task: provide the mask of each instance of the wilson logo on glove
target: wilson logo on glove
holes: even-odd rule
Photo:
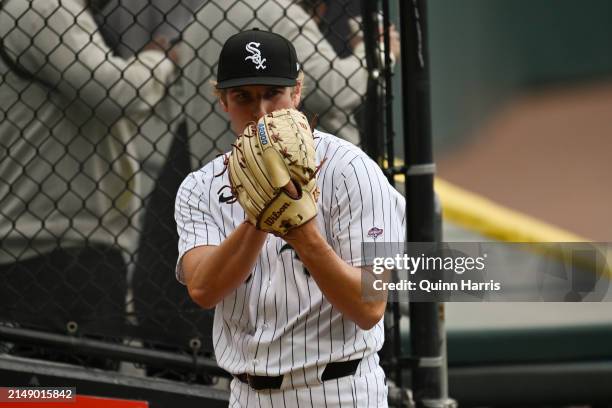
[[[288,203],[284,203],[278,211],[273,211],[271,216],[266,219],[265,222],[267,225],[272,226],[279,218],[287,208],[289,208],[290,204]]]

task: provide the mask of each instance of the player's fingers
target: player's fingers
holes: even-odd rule
[[[297,199],[298,199],[300,195],[298,190],[292,180],[290,180],[283,188],[292,198]]]

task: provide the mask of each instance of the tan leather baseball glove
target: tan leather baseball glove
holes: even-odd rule
[[[288,231],[305,223],[316,216],[319,191],[316,182],[317,167],[313,136],[310,126],[304,114],[294,109],[285,109],[275,111],[262,117],[258,122],[250,124],[238,138],[227,161],[232,194],[246,212],[248,220],[259,229],[279,235],[285,235]],[[297,190],[297,196],[293,197],[287,192]],[[287,189],[291,182],[296,189]]]

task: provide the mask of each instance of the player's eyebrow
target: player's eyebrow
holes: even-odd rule
[[[242,93],[246,92],[246,90],[242,88],[238,87],[233,87],[235,88],[230,88],[228,91],[228,93],[233,94],[238,93]]]
[[[229,95],[244,94],[250,94],[251,90],[247,88],[239,87],[233,87],[227,90]],[[269,85],[264,88],[261,92],[263,93],[276,92],[282,92],[287,87],[280,85]]]

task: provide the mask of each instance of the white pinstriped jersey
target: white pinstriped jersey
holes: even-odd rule
[[[213,343],[218,364],[228,372],[272,376],[296,372],[313,367],[323,367],[330,362],[351,360],[365,357],[379,350],[384,342],[383,320],[370,330],[362,330],[352,321],[342,315],[324,296],[295,254],[282,239],[269,234],[250,277],[216,306],[213,331]],[[334,136],[315,130],[315,144],[318,162],[327,157],[318,176],[318,184],[321,192],[317,219],[320,230],[337,254],[352,266],[362,266],[361,242],[403,242],[405,227],[405,200],[388,182],[379,167],[357,147]],[[175,214],[179,236],[179,261],[177,265],[177,278],[182,282],[180,259],[190,249],[203,245],[218,245],[246,218],[239,203],[229,204],[222,202],[218,191],[229,182],[227,172],[218,177],[213,176],[223,170],[223,159],[219,157],[186,178],[178,191]]]

